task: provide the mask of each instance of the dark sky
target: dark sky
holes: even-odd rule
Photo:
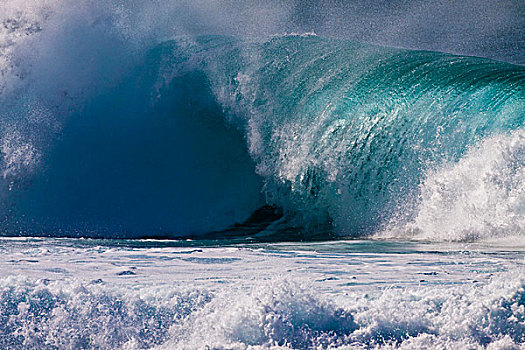
[[[407,48],[433,50],[492,58],[515,63],[525,64],[525,0],[243,0],[154,0],[147,2],[132,0],[142,5],[151,7],[151,25],[185,34],[228,34],[240,36],[266,36],[272,34],[313,31],[319,35]]]
[[[346,38],[355,40],[409,48],[425,49],[488,57],[516,63],[525,63],[525,0],[377,0],[327,0],[323,1],[305,0],[297,0],[293,8],[289,24],[303,30],[311,30],[320,35]]]

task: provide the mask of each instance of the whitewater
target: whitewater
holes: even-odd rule
[[[300,19],[314,14],[316,4],[169,1],[152,3],[110,1],[10,0],[0,3],[0,349],[525,349],[525,66],[519,15],[493,13],[477,37],[468,31],[461,43],[436,39],[425,44],[422,26],[400,41],[386,23],[377,37],[354,30],[337,35],[337,2],[319,11],[315,33]],[[379,25],[383,11],[376,10],[368,20]],[[465,24],[472,20],[464,9],[455,5]],[[453,25],[442,30],[442,38],[452,35]],[[397,16],[407,22],[412,8]],[[319,24],[326,14],[333,26]]]

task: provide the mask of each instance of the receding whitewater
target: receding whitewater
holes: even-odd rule
[[[191,35],[200,25],[180,21],[180,17],[205,18],[199,5],[231,17],[221,5],[166,2],[166,12],[139,2],[10,0],[0,3],[0,349],[525,349],[525,67],[483,58],[376,46],[313,35]],[[207,32],[220,32],[221,23],[213,23]],[[263,6],[252,14],[272,13]],[[519,48],[513,57],[524,57]]]
[[[6,349],[68,349],[91,348],[114,349],[379,349],[521,349],[525,340],[525,281],[523,273],[525,258],[523,247],[495,246],[491,244],[448,244],[358,240],[309,243],[231,244],[209,246],[210,242],[135,240],[124,241],[35,238],[5,238],[1,241],[0,302],[0,347]]]

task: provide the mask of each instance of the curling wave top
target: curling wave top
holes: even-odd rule
[[[490,236],[525,234],[525,67],[485,59],[432,52],[394,49],[308,35],[284,35],[265,40],[248,40],[225,36],[178,37],[124,62],[103,52],[94,53],[97,79],[89,78],[90,84],[77,89],[63,88],[58,66],[56,79],[35,81],[2,91],[0,112],[3,117],[1,141],[2,163],[2,231],[8,234],[71,235],[114,237],[163,236],[171,237],[194,236],[226,229],[246,220],[254,210],[266,204],[282,208],[284,216],[264,229],[285,234],[292,227],[307,232],[332,232],[342,236],[374,234],[385,230],[435,239],[473,239]]]

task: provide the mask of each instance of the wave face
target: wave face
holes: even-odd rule
[[[299,215],[301,224],[331,221],[338,234],[353,235],[374,232],[395,213],[400,223],[399,212],[408,212],[408,221],[418,205],[419,184],[427,172],[445,163],[456,162],[476,143],[494,134],[505,134],[522,127],[524,120],[524,67],[468,57],[461,57],[431,52],[408,51],[369,46],[311,36],[287,36],[273,39],[264,44],[239,48],[234,44],[224,57],[219,54],[221,66],[212,66],[210,75],[220,101],[231,109],[246,130],[250,153],[257,163],[257,170],[266,180],[265,188],[269,200]],[[520,146],[506,166],[515,168],[518,173],[523,173],[524,156]],[[518,202],[523,203],[523,180],[516,177],[508,190],[517,189]],[[521,204],[514,214],[523,214]],[[247,63],[239,64],[239,54]],[[524,232],[522,221],[517,231]]]
[[[468,235],[456,224],[446,225],[448,239],[483,236],[487,226],[493,228],[486,236],[507,234],[509,224],[513,234],[523,235],[525,157],[523,131],[525,116],[525,67],[490,60],[423,51],[393,49],[307,35],[284,35],[265,40],[243,40],[225,36],[179,37],[143,51],[133,51],[110,35],[97,52],[89,52],[89,68],[78,63],[83,55],[66,53],[60,67],[46,73],[42,63],[10,69],[18,75],[4,74],[0,112],[3,118],[1,141],[2,163],[2,230],[8,234],[101,236],[106,237],[167,236],[192,236],[225,229],[247,219],[254,210],[266,203],[284,208],[284,218],[266,229],[280,231],[293,226],[309,232],[327,228],[344,236],[377,233],[389,225],[406,232],[406,226],[427,232],[426,237],[435,237],[428,221],[437,227],[459,215],[473,222]],[[479,200],[484,200],[484,215],[477,210]],[[504,208],[490,216],[493,205]],[[472,178],[475,173],[485,174],[481,180]],[[495,146],[501,159],[490,152]],[[513,204],[502,204],[512,197]],[[436,195],[443,196],[437,205]],[[484,160],[495,157],[492,164]]]

